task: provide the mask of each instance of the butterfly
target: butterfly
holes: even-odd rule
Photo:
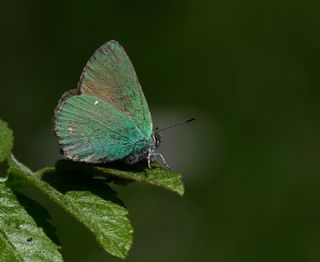
[[[61,98],[55,110],[55,132],[58,138],[61,150],[66,158],[74,161],[99,164],[120,160],[128,164],[133,164],[147,159],[148,168],[151,168],[151,162],[160,158],[166,167],[169,168],[162,154],[155,151],[161,143],[159,130],[154,129],[151,116],[146,99],[132,64],[123,47],[116,41],[112,40],[106,43],[96,50],[83,69],[77,88],[66,92]]]

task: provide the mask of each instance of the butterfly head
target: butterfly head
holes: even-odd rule
[[[151,137],[145,148],[142,149],[134,152],[124,159],[125,163],[129,164],[133,164],[139,162],[143,160],[147,160],[148,164],[148,167],[151,168],[151,161],[156,161],[160,159],[167,169],[170,169],[164,158],[161,153],[157,152],[157,150],[160,146],[161,142],[161,133],[171,128],[179,126],[190,122],[194,120],[194,118],[193,118],[186,121],[161,129],[160,129],[156,127],[153,132],[152,131]]]
[[[158,129],[159,128],[155,128],[155,130],[152,135],[153,147],[158,148],[160,147],[161,141],[161,135],[158,131],[157,133]]]

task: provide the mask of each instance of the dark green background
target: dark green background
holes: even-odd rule
[[[0,117],[8,122],[15,134],[15,155],[34,170],[46,166],[51,166],[61,157],[52,130],[53,110],[59,98],[66,90],[75,88],[83,66],[94,50],[107,40],[114,39],[120,41],[127,51],[136,68],[156,124],[163,126],[195,116],[198,121],[187,126],[168,131],[165,136],[162,151],[171,165],[183,173],[186,184],[186,193],[183,199],[171,193],[149,186],[136,184],[117,188],[120,197],[126,204],[135,230],[133,246],[127,261],[220,261],[228,262],[275,261],[320,261],[320,133],[319,114],[320,2],[283,0],[259,1],[248,0],[204,1],[200,0],[188,1],[52,1],[14,0],[1,3],[0,14],[0,77]],[[120,261],[102,252],[88,232],[54,206],[49,209],[62,244],[65,261]]]

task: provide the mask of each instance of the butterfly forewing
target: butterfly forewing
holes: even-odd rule
[[[59,142],[65,155],[70,159],[78,161],[93,163],[101,163],[121,159],[127,156],[132,152],[143,149],[147,144],[149,138],[144,135],[139,129],[133,120],[113,106],[105,102],[101,99],[93,96],[80,95],[78,96],[73,96],[60,103],[56,111],[56,132],[59,138]]]
[[[146,100],[143,93],[134,69],[126,53],[119,43],[115,41],[110,41],[99,48],[90,59],[83,70],[78,87],[80,94],[98,97],[106,103],[111,105],[128,116],[137,126],[146,137],[150,137],[152,130],[152,122],[151,117]]]

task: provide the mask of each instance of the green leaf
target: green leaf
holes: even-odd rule
[[[58,247],[46,236],[42,229],[38,227],[34,220],[29,215],[20,204],[11,189],[7,187],[5,183],[0,183],[0,239],[1,261],[63,261],[61,255],[58,251]]]
[[[13,186],[17,186],[27,184],[36,188],[46,194],[52,200],[85,226],[96,238],[101,247],[108,252],[113,255],[120,258],[125,258],[131,246],[133,229],[127,217],[127,211],[122,205],[119,199],[116,198],[115,193],[107,184],[106,181],[95,179],[87,175],[78,174],[77,176],[64,174],[63,175],[52,168],[43,169],[34,174],[20,163],[12,156],[9,160],[9,171],[11,175],[8,182]]]
[[[13,145],[13,135],[12,130],[8,128],[7,123],[3,121],[0,118],[0,163],[7,159],[12,149]]]
[[[100,175],[116,182],[127,182],[134,181],[158,186],[176,193],[182,196],[184,193],[184,186],[181,174],[174,171],[169,171],[154,163],[152,169],[146,169],[142,167],[137,166],[133,166],[124,170],[124,166],[116,165],[108,165],[111,167],[106,167],[81,163],[65,160],[59,160],[56,164],[56,168],[59,172],[64,173],[81,173],[90,174],[94,176]]]
[[[0,243],[1,257],[1,261],[9,261],[16,262],[22,261],[21,258],[18,257],[15,250],[6,239],[2,234],[0,231]]]

